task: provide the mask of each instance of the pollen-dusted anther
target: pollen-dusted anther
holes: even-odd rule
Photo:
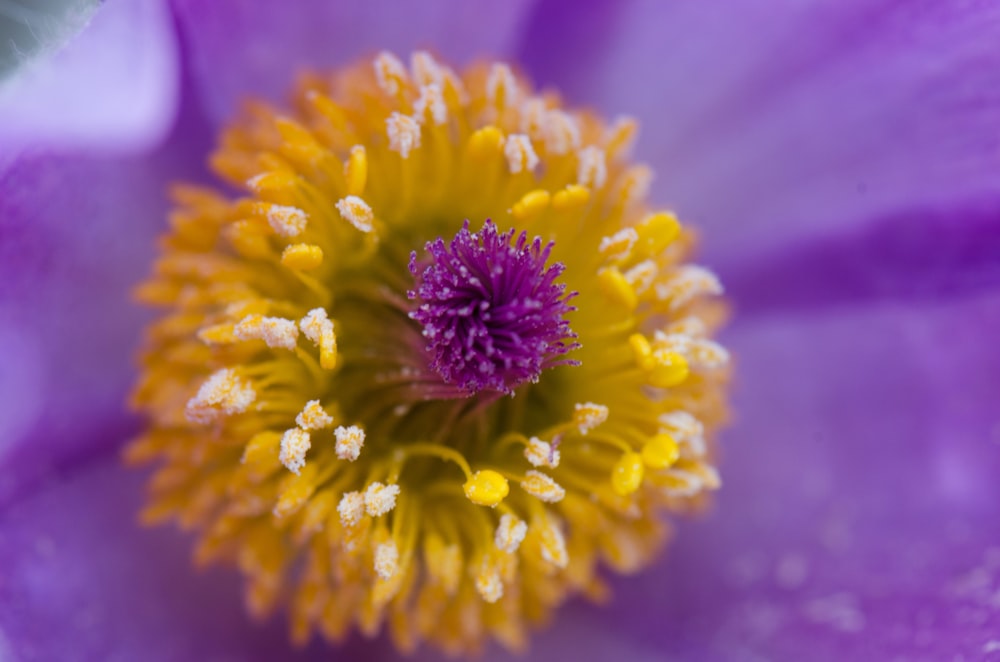
[[[335,646],[359,631],[371,638],[385,630],[402,652],[424,643],[455,656],[467,656],[496,643],[516,651],[526,647],[528,634],[574,596],[602,597],[606,572],[632,572],[653,561],[669,530],[669,519],[700,505],[719,486],[713,434],[725,418],[729,355],[712,337],[726,313],[715,275],[690,263],[696,232],[685,229],[675,215],[643,200],[652,172],[628,159],[637,124],[629,119],[610,127],[595,111],[565,107],[558,90],[537,91],[504,63],[475,63],[459,73],[423,51],[404,58],[386,52],[340,71],[304,73],[287,107],[249,100],[208,159],[222,185],[179,185],[160,257],[135,295],[164,312],[144,333],[141,376],[131,399],[149,427],[127,450],[129,463],[156,462],[143,521],[173,520],[198,537],[197,560],[230,565],[245,577],[245,602],[256,616],[281,610],[297,645],[319,635]]]
[[[499,504],[509,493],[509,484],[506,478],[497,472],[487,469],[476,472],[464,483],[463,488],[466,497],[475,504],[493,507]]]
[[[573,423],[578,429],[581,435],[585,435],[608,419],[609,413],[609,409],[607,406],[590,402],[585,403],[577,403],[574,407]]]
[[[235,370],[226,368],[216,371],[203,383],[196,395],[187,402],[185,413],[188,420],[197,424],[207,424],[222,415],[231,415],[244,412],[256,400],[256,392],[250,383],[240,378]]]
[[[333,424],[334,420],[323,408],[319,400],[313,400],[308,402],[295,419],[297,425],[304,430],[310,431],[323,429]]]
[[[308,432],[299,428],[293,428],[286,431],[281,438],[279,459],[286,468],[293,473],[298,474],[305,465],[305,455],[311,447],[311,438]]]
[[[234,328],[234,336],[241,340],[252,340],[256,339],[263,340],[268,347],[295,350],[299,331],[294,321],[276,317],[267,317],[260,315],[247,315]]]
[[[374,214],[371,207],[361,198],[355,195],[351,195],[341,199],[336,203],[336,207],[341,216],[361,232],[370,233],[373,229]]]
[[[556,503],[562,500],[566,495],[565,489],[558,484],[550,477],[540,472],[534,470],[530,470],[525,473],[525,477],[520,486],[527,492],[533,496],[547,503]]]
[[[527,233],[522,232],[513,243],[515,230],[500,234],[492,222],[487,221],[480,233],[471,233],[467,222],[448,246],[441,238],[425,246],[431,262],[425,266],[418,262],[416,252],[411,254],[410,269],[418,286],[407,295],[419,303],[409,316],[421,324],[432,360],[431,367],[447,382],[469,394],[485,390],[510,393],[523,384],[536,381],[545,368],[576,363],[561,357],[576,347],[572,340],[575,336],[564,316],[573,310],[564,286],[554,282],[564,270],[563,264],[546,265],[554,245],[543,245],[539,237],[529,243]]]
[[[521,134],[514,134],[507,137],[504,147],[504,151],[508,164],[509,169],[512,174],[517,174],[523,172],[532,172],[538,166],[539,160],[529,137]]]
[[[605,152],[596,146],[589,146],[578,151],[577,155],[578,159],[577,182],[581,185],[593,188],[603,187],[607,179],[607,168],[605,160]]]
[[[501,518],[495,534],[495,545],[500,550],[512,554],[516,553],[527,532],[527,524],[511,514],[504,514]]]
[[[337,358],[337,345],[333,322],[328,318],[325,308],[315,308],[299,321],[299,327],[305,336],[320,348],[320,363],[322,368],[330,370],[336,366]]]
[[[335,450],[338,458],[353,462],[357,459],[364,444],[365,436],[364,430],[357,426],[352,425],[348,427],[340,426],[336,428],[334,432],[336,440]]]
[[[349,529],[358,525],[366,513],[365,495],[357,490],[343,494],[339,502],[337,509],[341,523],[344,527]]]
[[[397,570],[399,556],[398,549],[393,541],[390,541],[385,543],[379,544],[376,548],[374,556],[374,568],[376,573],[381,579],[386,580],[391,579]]]
[[[306,228],[308,221],[308,217],[305,212],[295,207],[279,205],[271,205],[266,215],[269,224],[276,233],[284,237],[295,237],[302,233]]]
[[[555,449],[553,445],[536,437],[531,437],[525,448],[524,455],[531,465],[535,467],[545,467],[554,468],[558,467],[560,459],[560,452]]]
[[[414,118],[397,112],[392,114],[386,121],[386,128],[390,149],[400,154],[404,159],[408,158],[411,151],[421,146],[421,132],[420,125]]]
[[[385,485],[379,482],[373,482],[366,489],[364,495],[365,510],[371,517],[379,517],[393,510],[396,504],[396,500],[400,492],[400,487],[395,484]]]

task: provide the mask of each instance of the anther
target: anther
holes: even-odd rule
[[[539,467],[543,466],[551,468],[556,468],[560,460],[560,452],[553,447],[553,445],[536,437],[532,437],[526,446],[524,452],[525,458],[535,467]]]
[[[494,507],[500,503],[509,493],[509,485],[506,478],[494,470],[486,469],[475,472],[463,485],[464,493],[469,500],[478,505]]]
[[[288,268],[298,271],[305,271],[314,269],[320,266],[323,261],[323,251],[319,246],[311,244],[293,244],[286,247],[282,252],[281,261],[282,265]]]
[[[364,496],[365,510],[371,517],[377,517],[385,514],[391,511],[396,505],[396,499],[400,492],[399,486],[395,484],[385,485],[379,482],[374,482],[367,487]]]
[[[679,447],[677,442],[671,435],[664,433],[659,433],[644,445],[641,450],[641,457],[646,466],[652,469],[661,469],[671,466],[679,457]]]
[[[310,431],[323,429],[332,425],[334,419],[322,407],[319,400],[312,400],[307,403],[303,409],[297,416],[295,420],[297,425],[304,430]]]
[[[364,200],[352,194],[341,199],[336,203],[336,207],[343,218],[351,223],[354,227],[363,232],[368,233],[373,230],[373,225],[374,215],[372,209]]]
[[[223,369],[214,373],[203,383],[195,397],[188,401],[185,411],[186,417],[192,422],[202,424],[210,422],[221,414],[230,415],[243,412],[256,400],[256,392],[250,384],[239,377],[233,369]]]
[[[556,503],[562,500],[565,496],[565,489],[558,484],[550,477],[538,471],[530,470],[525,473],[525,478],[521,483],[521,487],[528,493],[542,501],[549,503]]]
[[[260,315],[247,315],[234,328],[234,336],[241,340],[252,340],[256,339],[263,340],[268,347],[294,350],[297,344],[298,330],[294,321],[276,317],[267,317]]]
[[[381,579],[386,580],[391,579],[397,569],[399,555],[398,550],[394,542],[390,541],[377,545],[374,556],[374,569],[376,573]]]
[[[279,459],[286,468],[293,473],[298,474],[305,465],[305,456],[311,446],[310,434],[305,430],[298,428],[293,428],[286,431],[281,439]]]
[[[386,121],[387,133],[389,140],[389,146],[391,150],[399,153],[406,160],[412,150],[421,147],[421,131],[419,123],[413,118],[394,111]]]
[[[387,94],[394,97],[408,84],[408,75],[405,66],[396,56],[383,50],[375,59],[373,63],[377,82],[380,88]]]
[[[604,186],[607,176],[607,170],[605,160],[605,153],[601,148],[590,146],[577,151],[578,161],[577,180],[580,185],[592,188],[600,188]]]
[[[611,481],[614,491],[621,496],[627,496],[635,492],[641,484],[644,472],[643,460],[639,453],[627,452],[622,455],[612,468]]]
[[[300,209],[291,206],[277,205],[271,205],[267,213],[267,219],[270,226],[276,233],[284,237],[295,237],[302,233],[306,228],[308,221],[308,217],[306,213]]]
[[[582,435],[586,435],[592,430],[606,421],[609,415],[609,408],[604,405],[589,402],[576,404],[574,408],[573,423]]]
[[[359,456],[365,440],[365,435],[364,430],[357,426],[352,426],[346,427],[340,426],[335,429],[336,445],[335,450],[339,459],[350,461],[355,461]]]
[[[516,174],[527,171],[528,172],[534,171],[540,161],[528,136],[521,134],[513,134],[507,137],[504,148],[504,152],[507,159],[509,169],[512,174]]]
[[[511,514],[504,514],[501,518],[495,534],[495,544],[498,549],[509,554],[515,553],[524,539],[527,531],[527,524]]]

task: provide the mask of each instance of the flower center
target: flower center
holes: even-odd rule
[[[468,221],[447,247],[441,238],[425,245],[432,261],[421,269],[415,252],[411,253],[410,270],[418,282],[417,289],[407,294],[420,305],[409,315],[421,324],[433,361],[432,366],[445,381],[471,393],[488,390],[512,394],[517,387],[527,382],[536,382],[544,368],[577,362],[555,360],[577,346],[565,342],[574,337],[563,315],[571,311],[564,286],[554,282],[564,269],[562,263],[545,267],[553,244],[543,247],[540,237],[528,244],[527,233],[522,232],[513,246],[514,229],[500,235],[493,222],[487,221],[479,235],[469,232]]]
[[[282,607],[299,644],[315,633],[337,643],[355,629],[372,636],[385,626],[403,651],[425,640],[448,652],[475,652],[490,638],[514,650],[524,648],[528,631],[571,595],[603,596],[606,568],[627,573],[651,561],[667,534],[666,516],[696,507],[720,482],[713,466],[710,434],[725,417],[726,351],[708,338],[723,316],[719,283],[709,271],[687,263],[693,236],[668,212],[651,209],[644,200],[650,172],[626,158],[636,125],[627,119],[609,126],[595,115],[563,108],[553,93],[536,93],[504,64],[479,64],[460,75],[422,52],[407,66],[390,53],[332,74],[303,76],[286,111],[255,102],[224,133],[210,163],[225,187],[180,186],[160,257],[137,297],[165,311],[148,329],[133,405],[148,418],[147,430],[128,447],[129,462],[155,464],[144,521],[173,520],[198,534],[197,561],[233,564],[246,577],[246,604],[259,617]]]

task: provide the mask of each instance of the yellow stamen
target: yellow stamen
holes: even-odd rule
[[[493,507],[497,506],[509,493],[509,485],[507,479],[494,470],[487,470],[476,471],[464,484],[463,489],[467,498],[475,504]]]

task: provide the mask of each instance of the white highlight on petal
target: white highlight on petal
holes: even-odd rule
[[[352,462],[357,459],[364,444],[365,438],[364,430],[357,426],[351,426],[348,427],[340,426],[335,429],[336,445],[335,449],[338,458]]]
[[[302,210],[292,206],[276,205],[272,205],[267,213],[267,219],[270,226],[277,234],[286,237],[296,237],[304,231],[307,225],[308,219],[308,215]]]
[[[322,407],[319,400],[313,400],[308,402],[300,413],[296,417],[296,424],[301,428],[305,430],[318,430],[323,429],[332,425],[334,419]]]
[[[386,121],[390,149],[399,153],[404,159],[408,157],[411,151],[421,146],[421,131],[419,123],[413,118],[394,111]]]
[[[527,531],[527,524],[511,514],[505,514],[501,518],[495,534],[495,546],[502,551],[512,554],[516,552],[526,535]]]
[[[537,167],[539,160],[537,155],[528,136],[523,134],[513,134],[507,137],[504,146],[504,152],[508,162],[509,169],[512,174],[517,174],[523,171],[532,171]]]
[[[581,185],[596,189],[601,187],[605,184],[607,176],[607,170],[604,150],[594,146],[588,146],[578,151],[577,155],[578,159],[577,182]]]
[[[536,437],[531,437],[524,451],[525,458],[535,467],[543,467],[556,468],[560,460],[560,452],[554,449],[551,444]]]
[[[305,456],[311,446],[310,434],[299,428],[291,428],[284,433],[281,440],[279,458],[282,464],[293,473],[298,474],[305,465]]]
[[[368,233],[373,230],[373,225],[374,215],[370,206],[360,197],[354,195],[350,195],[341,199],[336,203],[336,207],[343,218],[351,223],[354,227],[363,232]]]
[[[231,415],[244,412],[256,400],[256,393],[250,383],[239,378],[233,369],[226,368],[216,371],[204,382],[195,396],[188,401],[185,411],[186,418],[193,423],[204,424],[211,422],[221,415]]]
[[[385,485],[379,482],[374,482],[369,485],[364,494],[364,500],[366,512],[373,517],[377,517],[385,514],[391,511],[396,505],[396,499],[401,490],[397,484]]]
[[[241,340],[263,340],[269,348],[281,348],[293,351],[297,346],[298,330],[294,321],[277,317],[266,317],[258,314],[245,316],[234,328],[234,336]]]

